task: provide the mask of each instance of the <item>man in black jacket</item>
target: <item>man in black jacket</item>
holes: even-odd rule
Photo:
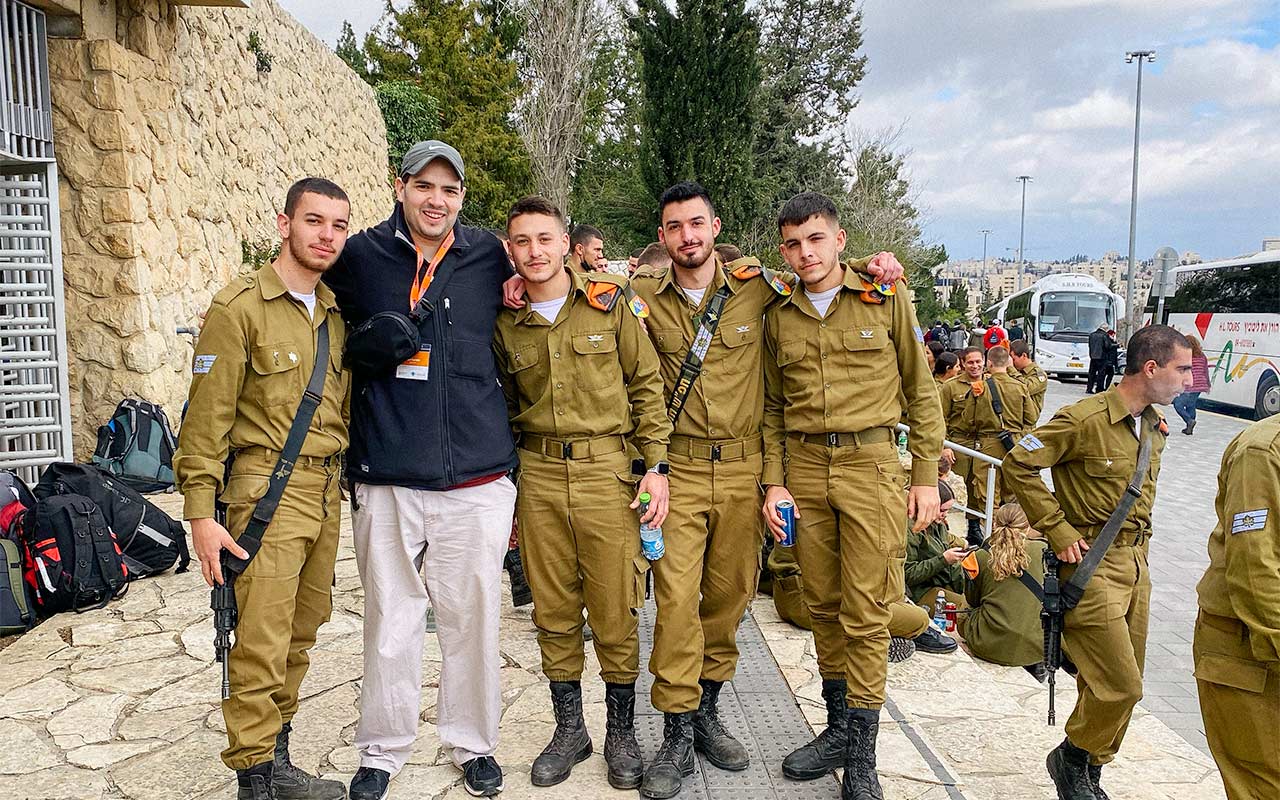
[[[433,309],[421,326],[421,351],[385,375],[354,375],[347,474],[353,488],[353,525],[357,561],[364,590],[364,668],[360,723],[355,737],[361,765],[350,786],[350,800],[380,800],[412,751],[418,728],[425,617],[429,604],[435,611],[441,656],[436,728],[444,750],[461,770],[471,795],[490,796],[502,790],[502,773],[494,759],[501,713],[499,634],[500,577],[511,526],[516,489],[507,475],[518,463],[491,348],[503,281],[511,275],[508,259],[494,235],[456,222],[466,192],[464,163],[455,149],[441,141],[416,143],[405,155],[395,186],[397,203],[389,219],[351,238],[339,262],[325,277],[353,329],[380,311],[407,312],[425,293]]]
[[[1106,388],[1103,384],[1103,377],[1107,361],[1107,348],[1109,340],[1105,324],[1100,324],[1097,329],[1090,334],[1088,340],[1090,362],[1089,363],[1086,393],[1090,394],[1102,391]]]

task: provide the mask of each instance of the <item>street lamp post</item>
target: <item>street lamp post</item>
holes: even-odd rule
[[[1144,62],[1154,62],[1156,54],[1154,50],[1126,51],[1126,63],[1138,62],[1135,110],[1135,124],[1131,200],[1128,263],[1126,277],[1126,337],[1132,335],[1135,325],[1134,305],[1135,299],[1135,267],[1136,223],[1138,188],[1140,125],[1142,90],[1142,67]]]
[[[983,255],[982,259],[983,271],[984,277],[987,269],[987,247],[988,237],[993,231],[989,229],[982,229],[979,231],[983,236]]]
[[[1024,249],[1025,223],[1026,189],[1026,184],[1034,179],[1030,176],[1026,175],[1022,175],[1015,178],[1022,183],[1022,195],[1018,254],[1017,281],[1017,290],[1021,290],[1023,281],[1024,265],[1023,257]]]

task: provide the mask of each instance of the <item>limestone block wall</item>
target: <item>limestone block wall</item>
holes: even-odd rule
[[[189,383],[190,341],[174,333],[177,326],[192,324],[215,292],[243,269],[242,244],[275,236],[275,216],[292,181],[311,174],[336,180],[351,195],[353,231],[385,218],[393,198],[387,181],[385,129],[372,91],[320,42],[270,0],[254,0],[252,9],[175,7],[162,0],[117,0],[114,36],[49,41],[56,156],[59,164],[74,448],[78,459],[92,451],[96,429],[123,396],[136,396],[161,403],[176,423]],[[248,43],[252,32],[272,64],[263,72]]]

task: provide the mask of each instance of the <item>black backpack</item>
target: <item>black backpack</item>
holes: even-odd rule
[[[176,440],[164,411],[157,405],[146,401],[127,398],[120,402],[109,421],[98,429],[97,444],[92,459],[94,464],[118,477],[138,492],[148,493],[168,490],[174,486],[172,460],[176,447]]]
[[[177,572],[186,572],[190,559],[185,530],[180,522],[174,520],[132,488],[121,478],[117,478],[92,465],[67,463],[53,463],[45,470],[34,490],[35,496],[41,500],[61,495],[78,495],[86,497],[96,504],[120,543],[124,560],[129,569],[129,579],[133,580],[166,571],[177,563]]]
[[[34,509],[26,511],[20,524],[25,548],[24,579],[34,587],[37,607],[44,616],[67,610],[80,611],[104,607],[110,600],[123,596],[128,589],[128,570],[116,539],[99,508],[89,498],[79,495],[59,495],[40,500]]]

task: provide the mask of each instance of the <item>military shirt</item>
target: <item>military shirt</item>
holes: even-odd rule
[[[1250,426],[1234,438],[1225,450],[1218,479],[1216,506],[1217,523],[1208,541],[1210,563],[1197,588],[1200,608],[1209,613],[1241,620],[1249,630],[1249,645],[1255,657],[1263,661],[1280,661],[1280,522],[1275,515],[1280,515],[1280,416],[1274,416]]]
[[[346,331],[332,291],[322,283],[316,286],[316,313],[311,317],[303,304],[291,295],[270,263],[249,276],[235,280],[215,296],[195,348],[189,402],[174,459],[176,485],[184,497],[184,516],[187,520],[213,517],[214,501],[223,488],[227,455],[250,446],[281,451],[315,364],[317,331],[322,320],[328,320],[329,364],[322,398],[299,454],[323,458],[341,453],[347,448],[350,374],[340,366]]]
[[[1040,616],[1042,604],[1017,575],[996,580],[990,564],[990,551],[980,548],[975,554],[978,567],[978,578],[966,581],[964,593],[971,610],[966,619],[963,632],[966,644],[974,654],[987,661],[1012,666],[1033,664],[1043,659],[1043,637]],[[1038,540],[1028,540],[1023,545],[1028,560],[1027,573],[1043,586],[1045,542]]]
[[[970,381],[964,373],[940,386],[942,411],[946,420],[947,439],[961,444],[979,437],[994,436],[1004,429],[1018,435],[1035,427],[1038,415],[1022,383],[1006,374],[987,375],[979,382]],[[988,376],[994,381],[1000,394],[1003,414],[999,416],[995,413],[992,395],[987,380]]]
[[[1059,409],[1049,421],[1021,439],[1003,461],[1002,472],[1009,481],[1033,528],[1043,533],[1056,553],[1061,552],[1081,538],[1091,542],[1119,503],[1137,466],[1139,443],[1133,419],[1115,387]],[[1151,513],[1166,435],[1159,430],[1164,421],[1153,407],[1148,406],[1141,415],[1142,425],[1152,431],[1152,457],[1139,497],[1116,538],[1117,543],[1131,542],[1151,534]],[[1051,493],[1040,478],[1040,470],[1050,468],[1055,491]]]
[[[697,333],[699,320],[714,294],[727,283],[730,290],[698,380],[694,383],[674,430],[674,434],[703,439],[745,439],[760,435],[763,399],[761,327],[765,309],[782,297],[764,276],[744,279],[733,277],[716,255],[716,266],[713,279],[696,307],[675,281],[674,268],[661,268],[648,275],[636,273],[630,286],[649,307],[646,329],[657,351],[666,394],[677,384],[683,362]]]
[[[927,594],[928,590],[935,587],[948,589],[957,593],[964,592],[964,572],[959,562],[948,565],[943,555],[950,548],[964,546],[964,542],[952,536],[946,522],[934,522],[920,532],[913,532],[909,523],[906,532],[907,551],[904,567],[906,589],[913,602],[931,607],[935,599]]]
[[[1023,383],[1032,401],[1037,419],[1039,415],[1043,410],[1048,382],[1048,375],[1039,365],[1032,361],[1025,370],[1019,370],[1011,365],[1008,373]]]
[[[518,310],[504,309],[498,316],[493,347],[515,431],[565,439],[614,435],[630,436],[650,466],[666,459],[671,426],[666,413],[657,356],[638,319],[630,311],[624,298],[607,312],[588,304],[587,290],[591,283],[625,284],[624,277],[597,273],[589,275],[570,268],[571,290],[555,320],[547,322],[528,305]]]
[[[768,311],[765,322],[765,432],[764,484],[782,485],[785,433],[813,434],[860,431],[897,425],[905,407],[914,485],[936,485],[944,425],[936,387],[922,347],[920,329],[904,283],[881,304],[863,302],[860,274],[864,262],[846,262],[843,282],[824,318],[800,289]]]

